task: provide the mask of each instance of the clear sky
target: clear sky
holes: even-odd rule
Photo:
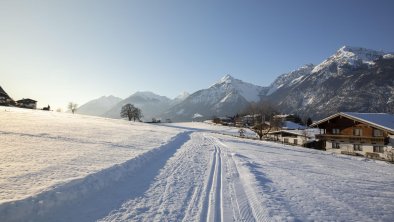
[[[95,0],[46,0],[34,1],[0,0],[0,84],[10,95],[13,99],[30,98],[38,100],[40,107],[50,104],[53,109],[60,107],[64,110],[69,100],[81,104],[104,95],[113,95],[124,98],[137,91],[150,91],[173,98],[183,91],[193,92],[208,87],[226,74],[258,85],[267,86],[280,74],[288,72],[308,63],[318,64],[344,45],[355,46],[394,52],[394,0],[287,0],[257,1],[241,0],[237,1],[173,0],[110,0],[103,1]]]

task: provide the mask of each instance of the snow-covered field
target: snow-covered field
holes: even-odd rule
[[[297,147],[228,136],[221,134],[237,134],[237,129],[200,123],[187,123],[155,125],[60,113],[6,108],[0,108],[0,221],[394,221],[394,166],[383,162],[368,160]]]

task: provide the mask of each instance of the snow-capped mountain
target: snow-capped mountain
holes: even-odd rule
[[[191,95],[187,92],[183,92],[181,93],[171,101],[171,106],[177,105],[178,104],[185,100],[186,98],[190,96]]]
[[[185,92],[183,92],[173,99],[179,101],[183,101],[185,99],[189,96],[190,96],[190,93],[183,91]]]
[[[267,88],[255,85],[236,79],[229,75],[226,75],[216,83],[207,89],[200,90],[190,95],[182,102],[172,107],[164,113],[164,116],[173,120],[174,121],[191,121],[194,114],[198,113],[202,115],[202,118],[208,119],[214,116],[218,116],[233,115],[240,112],[251,102],[256,102],[260,100],[260,98],[266,94]]]
[[[77,109],[76,113],[87,115],[97,116],[101,116],[108,111],[116,104],[122,100],[123,99],[110,95],[112,96],[103,96],[97,99],[88,102],[81,106]]]
[[[119,118],[121,108],[125,103],[130,103],[142,109],[144,120],[150,121],[152,117],[164,119],[168,118],[174,121],[191,121],[194,115],[202,115],[201,119],[208,119],[214,116],[221,116],[232,115],[242,112],[250,102],[257,102],[261,99],[268,100],[278,105],[279,111],[286,113],[296,113],[302,116],[308,116],[316,118],[324,117],[340,111],[373,112],[394,112],[394,55],[389,53],[357,47],[344,46],[331,56],[316,66],[309,64],[303,66],[298,69],[280,76],[268,87],[262,87],[236,79],[229,75],[226,75],[210,87],[196,92],[192,94],[184,93],[172,100],[166,97],[160,96],[150,92],[137,92],[126,99],[116,104],[112,109],[105,113],[105,117]]]
[[[328,71],[330,66],[334,64],[339,68],[347,65],[352,66],[356,68],[364,64],[373,65],[375,60],[384,55],[388,53],[383,52],[364,48],[358,47],[343,46],[333,55],[328,58],[318,65],[312,70],[312,73],[316,73],[321,72],[324,70]]]
[[[317,118],[323,117],[341,111],[372,112],[387,112],[392,109],[390,103],[394,90],[394,60],[391,55],[383,52],[361,48],[344,46],[331,56],[315,67],[309,74],[299,75],[293,72],[289,73],[287,77],[291,80],[277,88],[272,94],[268,94],[267,98],[272,101],[277,103],[282,111],[288,113],[297,113],[304,116],[311,116]],[[281,76],[275,82],[279,81]]]
[[[307,64],[294,71],[280,75],[269,87],[269,89],[266,95],[270,95],[276,91],[280,88],[284,86],[290,86],[295,84],[301,81],[307,76],[311,73],[315,66],[312,64]]]
[[[143,120],[149,121],[153,118],[160,118],[159,114],[170,107],[172,100],[164,96],[158,95],[152,92],[136,92],[127,98],[119,102],[107,112],[103,115],[106,117],[115,118],[120,118],[120,113],[122,106],[129,103],[141,109],[143,116]]]

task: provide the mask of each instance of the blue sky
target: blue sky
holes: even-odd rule
[[[125,98],[137,91],[150,91],[173,98],[183,91],[193,92],[208,87],[226,74],[258,85],[267,86],[280,74],[293,70],[307,63],[318,64],[344,45],[356,46],[394,52],[394,1],[370,0],[354,0],[262,1],[170,1],[131,1],[99,1],[95,0],[83,1],[34,1],[0,0],[0,85],[15,99],[29,97],[39,101],[39,106],[50,104],[52,108],[65,107],[70,100],[81,104],[104,95],[113,95]]]

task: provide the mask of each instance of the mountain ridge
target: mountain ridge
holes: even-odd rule
[[[377,102],[383,99],[366,88],[363,93],[358,91],[353,87],[364,88],[363,82],[367,84],[365,79],[384,78],[378,75],[383,70],[388,73],[383,74],[390,81],[377,80],[374,86],[368,87],[385,95],[383,101],[389,97],[394,101],[394,96],[387,95],[375,85],[382,84],[387,92],[394,92],[391,88],[394,88],[394,75],[390,75],[390,61],[394,59],[394,55],[390,53],[358,47],[344,46],[317,65],[307,64],[287,73],[278,76],[270,85],[265,87],[256,85],[239,80],[228,74],[225,75],[208,88],[199,90],[194,93],[172,99],[149,92],[138,92],[130,96],[139,97],[141,100],[132,99],[129,103],[134,103],[138,108],[139,102],[151,103],[148,109],[156,109],[153,113],[149,110],[143,114],[148,113],[147,117],[168,118],[174,121],[190,121],[196,112],[202,115],[205,120],[215,116],[234,115],[242,111],[248,104],[262,100],[268,100],[278,105],[281,112],[290,113],[296,113],[307,116],[318,117],[331,114],[337,111],[348,111],[369,110],[362,107],[367,105],[359,96],[353,96],[351,89],[359,94],[372,96]],[[119,104],[117,110],[111,115],[105,114],[106,117],[118,118],[120,110]],[[359,105],[352,107],[343,103],[353,103],[347,98],[353,98]],[[382,110],[372,104],[370,110]],[[124,100],[118,103],[122,104]]]

